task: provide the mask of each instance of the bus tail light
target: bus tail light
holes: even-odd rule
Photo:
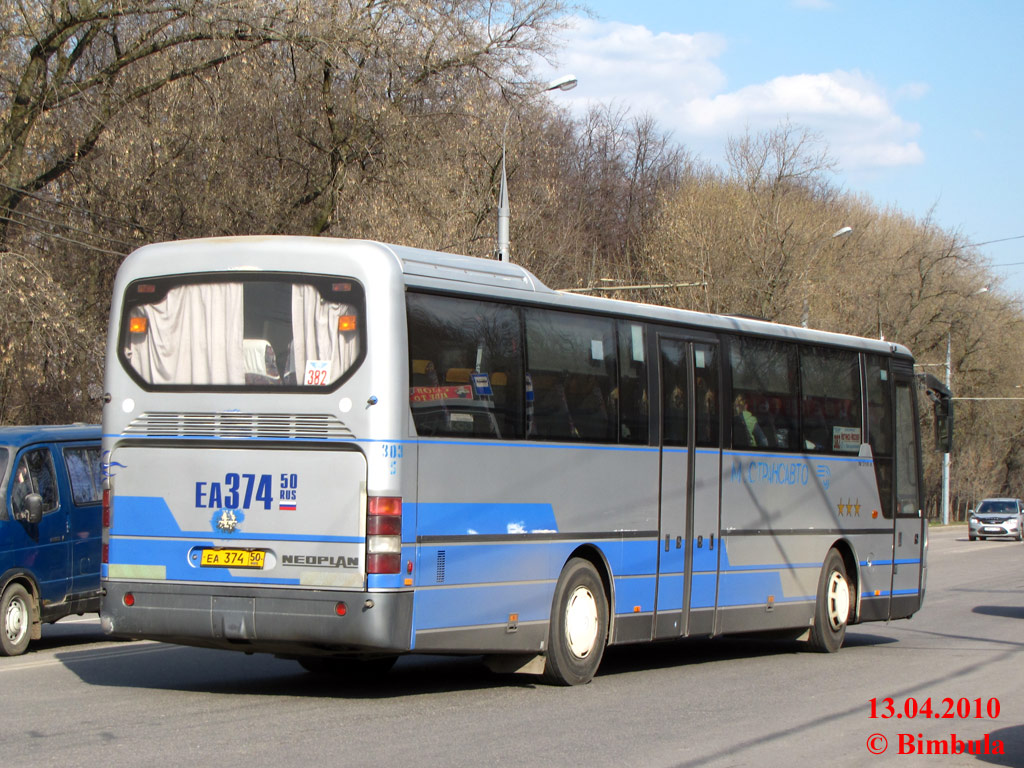
[[[110,490],[105,488],[102,492],[102,525],[103,529],[109,530],[112,522],[112,512]]]
[[[109,532],[112,521],[112,512],[111,493],[109,489],[103,489],[102,494],[101,520],[102,530],[101,553],[101,564],[109,564]]]
[[[402,499],[398,497],[369,497],[368,502],[367,535],[367,574],[396,574],[400,572],[401,564],[401,551]]]

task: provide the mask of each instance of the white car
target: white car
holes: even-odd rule
[[[970,510],[968,516],[969,540],[973,541],[979,538],[983,540],[989,537],[1011,537],[1024,542],[1024,502],[1015,498],[991,498],[982,500],[978,505],[976,510]]]

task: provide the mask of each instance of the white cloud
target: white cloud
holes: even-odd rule
[[[724,38],[710,34],[655,34],[645,27],[580,19],[567,38],[558,72],[572,71],[579,79],[579,88],[566,96],[572,108],[581,112],[596,102],[624,106],[634,115],[649,113],[679,141],[713,162],[719,161],[727,138],[744,132],[770,130],[787,120],[822,134],[844,171],[922,163],[925,156],[916,140],[921,126],[902,118],[894,111],[893,98],[877,82],[855,70],[779,76],[729,91],[726,76],[715,61],[727,50]],[[911,83],[898,90],[896,98],[920,99],[928,89],[924,83]]]

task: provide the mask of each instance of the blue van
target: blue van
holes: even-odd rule
[[[101,520],[103,482],[99,425],[0,427],[0,489],[4,503],[0,511],[0,655],[13,656],[25,652],[30,640],[40,638],[42,623],[54,622],[66,615],[100,611]]]

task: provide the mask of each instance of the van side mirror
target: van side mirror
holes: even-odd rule
[[[19,513],[15,513],[15,519],[33,524],[37,524],[41,521],[43,508],[43,500],[40,494],[36,493],[30,493],[25,496],[23,500],[23,510]]]

